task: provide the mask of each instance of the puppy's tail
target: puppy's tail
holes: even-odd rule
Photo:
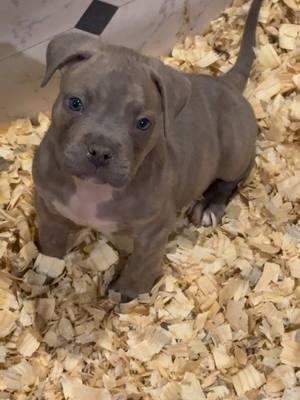
[[[245,89],[252,65],[255,57],[254,48],[256,44],[256,29],[259,13],[263,0],[253,0],[249,11],[245,25],[244,31],[241,42],[240,51],[236,62],[234,66],[225,74],[220,78],[228,83],[229,83],[242,92]]]

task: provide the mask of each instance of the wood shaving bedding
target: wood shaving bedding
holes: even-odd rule
[[[300,396],[300,281],[300,202],[300,150],[299,143],[300,121],[300,6],[298,0],[264,0],[257,35],[257,58],[245,94],[253,106],[261,132],[257,145],[256,167],[246,183],[228,206],[222,225],[217,227],[196,229],[186,223],[178,236],[169,243],[165,263],[165,275],[149,295],[142,296],[128,304],[118,304],[113,294],[108,298],[101,296],[113,275],[118,256],[107,240],[92,232],[84,231],[75,250],[62,261],[39,254],[35,244],[36,233],[34,209],[32,205],[32,182],[30,174],[33,152],[49,125],[49,116],[40,113],[38,123],[34,126],[29,119],[17,120],[8,127],[1,127],[0,136],[0,398],[16,400],[34,399],[55,400],[127,400],[260,400],[269,399],[298,400]],[[249,2],[235,0],[219,19],[213,21],[205,35],[187,38],[176,45],[170,57],[164,58],[164,62],[186,72],[220,74],[228,70],[235,61]]]

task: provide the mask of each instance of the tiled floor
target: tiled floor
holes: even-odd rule
[[[44,70],[45,53],[47,44],[54,35],[70,29],[75,26],[92,2],[91,0],[18,0],[1,0],[0,7],[0,121],[25,116],[35,115],[36,111],[44,111],[49,109],[57,90],[57,77],[44,90],[39,87]],[[180,34],[186,34],[190,31],[199,32],[208,25],[209,21],[221,11],[231,0],[106,0],[112,5],[117,7],[111,19],[104,21],[104,29],[101,35],[102,39],[111,43],[124,45],[141,51],[147,54],[156,56],[167,53],[174,44]],[[188,12],[189,25],[187,23],[185,12]],[[99,15],[102,24],[104,16]],[[85,21],[84,27],[88,25],[90,21]],[[97,20],[98,16],[93,15],[92,18]],[[94,0],[93,3],[99,3],[99,0]]]
[[[62,0],[58,1],[44,0],[1,0],[0,7],[0,33],[1,43],[8,43],[12,45],[12,48],[3,49],[0,46],[0,60],[10,55],[14,52],[29,48],[43,42],[52,37],[57,33],[72,28],[78,20],[78,16],[82,15],[92,0]]]

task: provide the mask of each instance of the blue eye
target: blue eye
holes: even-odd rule
[[[71,111],[77,112],[81,112],[83,109],[83,104],[80,98],[76,97],[72,97],[68,99],[68,106]]]
[[[142,130],[144,131],[149,129],[151,126],[152,125],[150,120],[149,119],[144,117],[145,118],[141,118],[138,120],[136,125],[137,129]]]

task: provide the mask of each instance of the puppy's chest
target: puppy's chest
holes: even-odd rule
[[[112,188],[108,185],[96,185],[86,182],[81,183],[76,185],[76,190],[65,204],[54,199],[53,205],[60,214],[71,221],[80,226],[85,226],[106,233],[111,233],[117,231],[117,224],[115,220],[108,216],[99,217],[99,212],[112,198]]]

